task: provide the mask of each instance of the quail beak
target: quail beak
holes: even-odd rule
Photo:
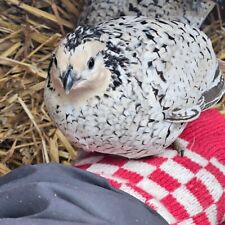
[[[73,86],[73,85],[75,81],[76,74],[74,73],[72,68],[69,68],[65,73],[64,71],[64,75],[65,76],[61,77],[61,82],[62,80],[63,87],[67,95],[68,94],[69,94],[70,91]]]

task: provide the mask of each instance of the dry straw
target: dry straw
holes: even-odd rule
[[[40,1],[30,0],[1,0],[0,3],[0,175],[8,172],[12,169],[22,165],[39,163],[58,162],[66,164],[70,164],[76,157],[76,151],[58,129],[56,129],[46,111],[43,101],[43,93],[44,81],[47,75],[47,70],[50,57],[59,40],[76,25],[77,19],[81,10],[81,1],[75,0],[44,0]],[[225,32],[221,27],[221,21],[211,18],[209,25],[205,26],[205,31],[211,38],[216,52],[219,59],[225,59]],[[225,114],[225,106],[221,102],[217,107],[221,112]]]

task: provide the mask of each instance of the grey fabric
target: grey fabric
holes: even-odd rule
[[[64,166],[59,164],[43,164],[39,165],[22,167],[0,178],[0,225],[92,225],[162,225],[167,224],[162,217],[138,200],[124,192],[111,187],[106,180],[94,174],[71,167]]]

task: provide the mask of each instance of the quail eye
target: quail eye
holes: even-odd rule
[[[94,66],[95,62],[93,57],[91,57],[88,62],[87,64],[89,69],[92,69]]]

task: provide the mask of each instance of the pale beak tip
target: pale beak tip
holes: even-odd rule
[[[66,89],[68,90],[65,90],[66,95],[68,95],[70,92],[70,90]]]

